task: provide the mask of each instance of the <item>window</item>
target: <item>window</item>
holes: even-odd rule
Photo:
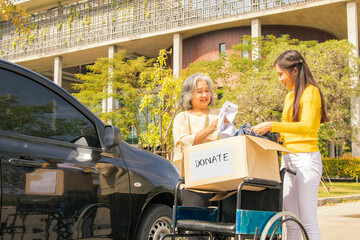
[[[242,53],[242,57],[245,58],[249,58],[249,54],[247,50],[244,50]],[[248,45],[248,42],[244,40],[243,43],[243,44]]]
[[[225,43],[220,43],[219,46],[219,54],[225,54]]]
[[[44,138],[90,146],[95,147],[100,147],[94,124],[75,108],[61,97],[54,92],[38,83],[30,79],[12,72],[0,69],[0,74],[1,78],[0,85],[0,131]]]
[[[131,126],[130,129],[130,134],[128,138],[126,140],[127,143],[132,144],[138,144],[139,141],[136,130],[134,126]]]

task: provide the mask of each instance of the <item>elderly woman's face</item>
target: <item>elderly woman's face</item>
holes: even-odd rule
[[[194,93],[191,99],[191,101],[193,109],[201,109],[208,108],[211,98],[211,94],[207,81],[201,79],[196,81],[196,88]]]

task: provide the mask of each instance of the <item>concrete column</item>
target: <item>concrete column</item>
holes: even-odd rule
[[[182,37],[180,33],[175,33],[173,37],[173,73],[174,77],[178,77],[182,68],[182,51],[183,53],[182,46]]]
[[[261,36],[261,23],[260,19],[255,19],[251,20],[251,34],[252,38],[257,38]],[[253,48],[252,55],[252,59],[258,59],[260,56],[260,50],[258,46],[256,46]]]
[[[54,60],[54,81],[57,85],[62,86],[62,56],[56,56]]]
[[[358,31],[358,23],[357,10],[357,6],[356,2],[348,2],[346,3],[347,9],[347,23],[348,41],[350,42],[355,46],[354,55],[355,53],[357,57],[359,54]]]
[[[108,52],[108,56],[109,58],[113,58],[115,54],[116,52],[117,54],[117,46],[116,45],[112,45],[110,46],[109,47]]]
[[[359,55],[358,28],[357,6],[356,2],[346,2],[347,14],[347,23],[348,41],[355,46],[354,53],[357,58]],[[360,97],[356,95],[351,101],[351,119],[353,126],[358,128],[360,125]],[[360,157],[360,132],[355,131],[352,142],[352,156],[356,157]],[[354,73],[352,77],[353,85],[355,87],[359,81],[358,76],[356,73],[358,69],[357,68],[356,64],[350,61],[350,67],[354,68]],[[353,140],[358,139],[358,144]]]
[[[352,145],[352,156],[355,157],[360,157],[360,97],[358,96],[351,98],[351,121],[353,125],[356,129],[353,134]],[[358,142],[357,143],[353,140],[356,140],[356,138]]]
[[[102,113],[106,113],[107,111],[107,99],[102,99]]]
[[[108,97],[107,102],[107,112],[110,112],[114,110],[115,108],[115,101],[113,97]],[[108,53],[108,58],[113,58],[115,54],[117,51],[117,46],[115,45],[111,45],[113,46],[109,46]],[[108,90],[108,94],[112,94],[114,91],[113,86],[111,81],[109,81]],[[109,69],[109,77],[112,78],[113,74],[113,69]]]

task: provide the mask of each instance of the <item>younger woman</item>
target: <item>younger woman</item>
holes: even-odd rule
[[[299,217],[309,236],[310,240],[321,240],[317,217],[318,189],[322,173],[322,164],[321,157],[317,143],[317,135],[320,124],[328,121],[326,104],[322,93],[303,57],[296,50],[289,50],[280,55],[276,60],[274,64],[279,77],[279,81],[284,85],[289,92],[285,98],[284,109],[282,115],[282,122],[263,122],[252,128],[253,131],[262,135],[268,131],[279,132],[285,147],[296,154],[283,154],[281,167],[287,167],[296,171],[297,175],[286,174],[284,181],[284,210],[292,212]],[[288,222],[287,227],[287,240],[301,239],[301,234],[299,229],[294,223]]]

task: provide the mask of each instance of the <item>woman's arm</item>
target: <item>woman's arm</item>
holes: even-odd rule
[[[311,132],[314,128],[316,123],[317,123],[316,118],[320,116],[321,119],[321,99],[319,91],[317,88],[312,86],[311,88],[306,88],[301,98],[302,110],[299,122],[272,122],[272,131],[277,132],[289,133],[294,134],[300,134],[307,133]]]
[[[195,134],[191,134],[191,132],[189,128],[189,121],[187,117],[185,112],[181,112],[175,117],[173,127],[173,133],[174,145],[177,146],[181,145],[186,146],[192,146],[195,138]]]
[[[312,86],[311,88],[306,88],[301,99],[302,110],[299,122],[264,122],[257,125],[252,128],[253,131],[261,135],[265,134],[268,131],[284,133],[289,133],[298,134],[307,133],[314,129],[316,121],[317,114],[320,110],[321,115],[321,101],[320,94],[317,88]]]
[[[193,144],[194,145],[200,144],[201,143],[211,134],[217,130],[218,119],[216,119],[207,127],[200,131],[195,134],[195,138]]]
[[[217,127],[218,119],[214,120],[209,126],[199,131],[194,134],[191,134],[191,132],[189,128],[189,124],[190,124],[189,120],[186,116],[186,112],[182,112],[177,115],[174,120],[173,129],[173,135],[175,147],[176,146],[183,145],[181,146],[186,147],[199,144],[203,142],[208,136],[217,130]]]
[[[264,135],[266,132],[271,131],[272,131],[272,122],[263,122],[251,128],[251,130],[260,135]]]

